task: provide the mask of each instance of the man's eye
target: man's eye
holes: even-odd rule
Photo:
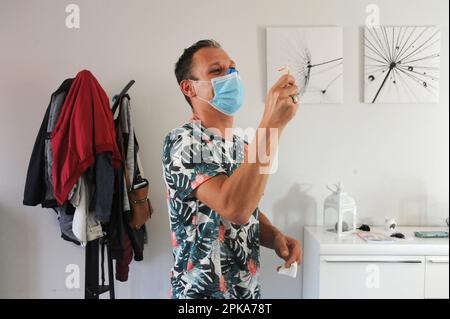
[[[210,72],[212,73],[220,73],[223,71],[220,69],[215,69]]]

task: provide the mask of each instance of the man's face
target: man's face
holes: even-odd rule
[[[217,48],[202,48],[195,53],[193,57],[193,62],[191,72],[192,76],[200,81],[209,81],[213,78],[222,76],[226,74],[227,70],[231,67],[235,68],[236,64],[223,49]],[[191,89],[194,97],[198,95],[207,100],[212,99],[214,95],[212,86],[210,83],[196,82]]]
[[[193,57],[193,63],[191,72],[193,76],[200,80],[204,80],[208,81],[213,78],[225,75],[227,70],[231,67],[236,67],[235,63],[228,55],[223,49],[217,48],[202,48],[195,53]]]

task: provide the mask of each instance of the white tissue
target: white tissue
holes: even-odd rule
[[[284,265],[280,266],[277,271],[280,274],[288,276],[294,278],[296,278],[297,272],[297,266],[298,268],[297,262],[293,262],[289,268],[285,268]]]

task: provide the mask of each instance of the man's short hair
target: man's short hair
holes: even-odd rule
[[[199,80],[194,77],[191,73],[193,58],[194,54],[199,50],[203,48],[221,48],[221,45],[217,41],[210,39],[201,40],[192,45],[184,50],[183,54],[179,58],[175,65],[175,76],[179,85],[181,81],[189,79],[194,80]],[[185,98],[192,108],[190,98],[185,95]]]

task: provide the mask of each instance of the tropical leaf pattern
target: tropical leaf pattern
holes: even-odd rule
[[[195,188],[210,178],[222,174],[231,175],[243,161],[246,142],[236,134],[231,142],[211,133],[198,122],[192,122],[171,131],[165,139],[163,147],[163,173],[167,189],[167,200],[172,240],[174,263],[171,273],[171,298],[179,299],[184,298],[239,298],[260,298],[259,267],[259,209],[255,210],[247,224],[237,225],[225,220],[217,213],[191,195]]]

